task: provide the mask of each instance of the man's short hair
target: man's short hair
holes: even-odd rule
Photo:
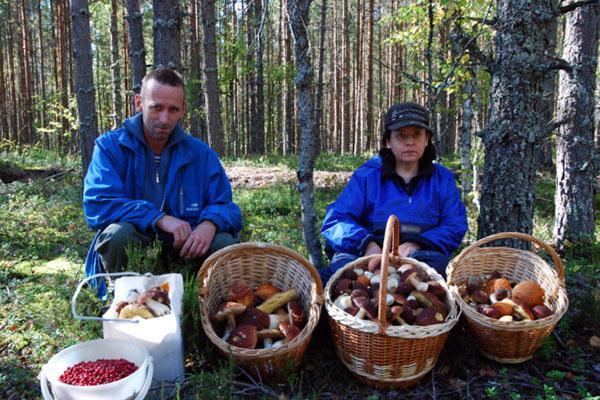
[[[182,76],[176,71],[170,68],[162,67],[154,70],[148,73],[142,80],[142,87],[147,82],[153,79],[157,81],[158,83],[175,87],[181,87],[185,90],[185,84]]]

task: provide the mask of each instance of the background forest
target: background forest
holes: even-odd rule
[[[600,31],[599,0],[561,1],[308,0],[183,0],[147,1],[129,0],[0,0],[0,241],[0,351],[0,392],[2,398],[36,398],[38,369],[53,353],[75,342],[101,336],[100,327],[71,320],[67,302],[83,272],[83,258],[93,234],[86,228],[81,209],[81,178],[90,160],[94,138],[133,114],[133,97],[145,73],[156,66],[174,66],[186,77],[186,98],[190,109],[182,126],[208,143],[222,156],[245,218],[243,240],[272,242],[294,248],[318,266],[325,264],[317,231],[326,206],[335,199],[351,172],[378,149],[384,112],[396,101],[416,101],[430,109],[440,161],[454,170],[470,214],[467,242],[501,231],[527,232],[554,245],[566,262],[570,310],[533,360],[515,367],[492,363],[477,354],[463,331],[455,332],[431,377],[406,393],[374,391],[353,381],[334,354],[325,323],[321,324],[300,371],[281,385],[269,386],[249,378],[217,357],[203,342],[199,320],[186,320],[189,381],[183,386],[155,398],[187,398],[251,396],[305,398],[374,397],[404,398],[591,398],[600,394],[600,326],[596,320],[600,307],[600,230],[599,225],[600,109],[597,60]],[[195,308],[195,282],[188,276],[188,308]],[[140,255],[147,269],[154,265],[152,253]],[[268,173],[281,176],[268,182]]]

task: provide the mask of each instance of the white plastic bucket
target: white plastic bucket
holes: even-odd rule
[[[132,399],[141,400],[146,396],[152,380],[153,370],[153,362],[146,349],[141,345],[118,339],[98,339],[80,343],[66,348],[55,355],[43,366],[40,375],[40,383],[43,396],[45,400],[107,400],[119,400]],[[94,361],[100,359],[125,359],[139,367],[134,373],[120,380],[104,384],[92,386],[77,386],[64,383],[59,381],[60,375],[68,368],[82,361]],[[51,383],[51,389],[47,386]]]

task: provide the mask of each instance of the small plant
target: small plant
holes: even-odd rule
[[[555,381],[562,381],[565,377],[566,373],[558,370],[551,370],[546,373],[546,375],[547,377]]]
[[[494,385],[495,386],[490,386],[485,388],[485,392],[488,397],[494,399],[495,397],[496,399],[499,393],[498,388],[498,387]]]

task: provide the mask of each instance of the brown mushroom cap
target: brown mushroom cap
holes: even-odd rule
[[[434,308],[425,308],[417,315],[415,319],[415,323],[420,326],[426,326],[440,323],[444,321],[444,317],[439,311]]]
[[[522,302],[511,299],[505,299],[501,302],[505,302],[512,305],[514,310],[513,316],[514,315],[518,316],[520,320],[534,320],[535,318],[534,314],[532,313],[530,308]]]
[[[354,316],[358,313],[359,309],[359,308],[355,306],[352,306],[345,308],[344,311],[349,314],[353,316]]]
[[[373,258],[368,262],[367,269],[371,272],[373,272],[381,268],[381,256],[377,256]]]
[[[471,299],[477,303],[482,304],[488,304],[489,302],[489,297],[481,290],[477,290],[470,295]]]
[[[210,318],[216,321],[223,321],[227,319],[227,318],[231,316],[235,317],[241,314],[246,310],[246,306],[242,304],[234,302],[228,301],[230,302],[224,302],[219,305],[215,313]]]
[[[163,290],[160,286],[149,288],[146,292],[153,300],[163,304],[171,306],[170,305],[170,300],[167,292]]]
[[[363,275],[361,275],[356,278],[355,286],[356,288],[358,283],[359,284],[365,287],[365,288],[369,286],[370,282],[370,280],[367,276]]]
[[[258,330],[267,329],[270,324],[270,319],[268,314],[259,310],[255,308],[248,308],[239,316],[238,321],[238,325],[251,325],[255,326]]]
[[[350,269],[343,271],[342,276],[344,278],[352,280],[350,281],[356,280],[358,276],[354,270]]]
[[[494,319],[498,319],[502,317],[503,316],[497,309],[492,306],[486,304],[484,305],[480,305],[477,307],[477,311],[482,314],[486,316]]]
[[[540,304],[535,306],[531,309],[531,310],[534,315],[536,319],[539,319],[547,317],[553,314],[553,311],[545,305],[544,304]]]
[[[444,302],[439,299],[438,297],[431,293],[422,291],[414,291],[410,293],[416,300],[424,305],[424,306],[429,308],[432,307],[436,309],[445,316],[447,313],[447,308]]]
[[[280,339],[284,337],[284,334],[278,329],[263,329],[257,331],[257,338],[258,340],[271,339]]]
[[[404,295],[406,295],[415,290],[414,286],[411,283],[407,282],[400,282],[396,290],[396,293]]]
[[[295,300],[293,300],[287,303],[290,322],[294,325],[298,326],[300,328],[304,327],[306,320],[306,314],[304,309],[300,303]]]
[[[351,291],[352,282],[351,280],[346,278],[341,278],[337,283],[335,287],[336,296],[338,296],[345,293],[350,293]]]
[[[486,284],[485,291],[486,295],[490,295],[498,290],[503,289],[508,291],[512,291],[512,287],[507,279],[503,278],[498,278],[496,279],[489,279]]]
[[[504,302],[500,301],[500,302],[493,303],[491,307],[492,307],[497,311],[498,311],[501,316],[512,315],[514,311],[513,306],[507,302]]]
[[[250,325],[241,325],[236,328],[232,333],[227,342],[232,345],[243,348],[248,348],[252,349],[255,348],[258,340],[257,334],[257,330],[256,326]]]
[[[531,280],[527,280],[521,282],[514,287],[511,298],[516,302],[520,302],[531,308],[539,304],[543,304],[545,297],[545,292],[537,282]]]
[[[297,337],[300,334],[301,330],[300,328],[294,325],[293,325],[286,321],[281,323],[280,322],[279,329],[288,340],[290,341]]]
[[[441,300],[445,299],[446,295],[446,292],[440,283],[432,280],[427,282],[428,283],[428,287],[427,291],[437,297]]]
[[[245,282],[241,281],[237,281],[230,286],[227,295],[227,300],[243,304],[247,307],[249,307],[253,304],[254,298],[254,294],[252,290]]]
[[[263,300],[266,300],[275,294],[281,292],[278,288],[273,285],[269,283],[265,283],[258,286],[255,291],[255,295]]]

